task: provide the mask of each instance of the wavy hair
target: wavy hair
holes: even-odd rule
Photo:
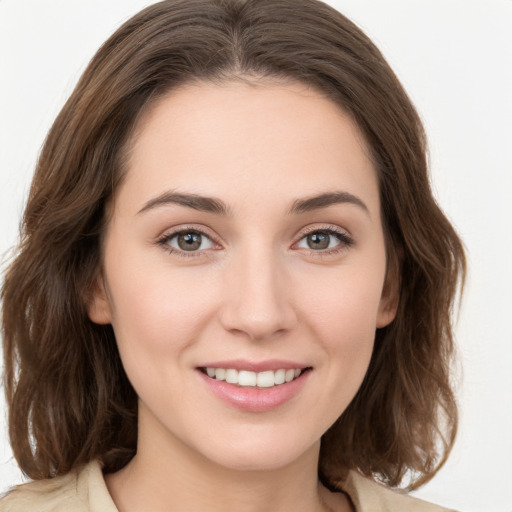
[[[374,353],[364,382],[348,408],[322,438],[319,475],[330,486],[352,468],[394,487],[401,484],[406,474],[412,475],[412,488],[431,478],[446,459],[453,444],[457,425],[457,409],[450,381],[450,365],[453,353],[451,313],[465,270],[464,250],[459,238],[433,198],[429,182],[424,129],[417,112],[381,53],[361,30],[339,12],[317,0],[167,0],[148,7],[121,26],[96,53],[51,128],[39,158],[24,216],[18,250],[6,273],[2,291],[2,322],[5,365],[4,381],[9,411],[9,432],[14,455],[24,473],[35,480],[57,476],[93,459],[100,459],[110,473],[123,467],[135,453],[137,434],[137,397],[122,367],[112,327],[93,324],[87,316],[87,301],[101,265],[101,243],[106,221],[106,206],[122,180],[125,156],[137,120],[150,104],[176,87],[194,81],[219,82],[236,79],[273,78],[303,82],[325,94],[355,119],[369,146],[378,177],[384,228],[388,249],[400,269],[400,295],[396,320],[376,333]]]

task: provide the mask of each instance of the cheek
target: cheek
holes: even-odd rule
[[[167,356],[176,359],[184,348],[193,343],[202,327],[215,311],[211,291],[213,287],[204,285],[205,281],[196,273],[153,268],[145,265],[138,268],[120,261],[117,267],[113,267],[110,273],[109,288],[116,291],[111,295],[112,313],[112,322],[121,355],[126,367],[133,361],[140,368],[140,361],[159,361]]]
[[[366,373],[372,354],[376,329],[376,321],[380,304],[382,272],[359,272],[348,273],[340,275],[325,286],[317,286],[315,294],[310,296],[301,313],[312,331],[312,337],[326,356],[330,382],[332,383],[331,396],[339,405],[339,413],[348,405],[362,382]]]
[[[335,339],[339,336],[348,341],[352,341],[357,345],[358,340],[373,338],[376,328],[384,276],[384,270],[376,266],[376,269],[368,268],[355,269],[351,268],[343,269],[322,279],[311,276],[308,295],[303,289],[301,295],[308,300],[303,301],[302,314],[307,317],[330,339]]]
[[[366,307],[352,297],[334,297],[332,302],[325,305],[323,322],[317,324],[319,332],[317,338],[323,342],[323,347],[329,358],[329,371],[335,374],[333,378],[343,380],[343,386],[350,398],[356,391],[363,379],[371,358],[375,336],[375,314],[372,314],[366,302]]]

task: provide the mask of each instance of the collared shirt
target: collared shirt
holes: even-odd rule
[[[15,488],[0,500],[0,512],[119,512],[114,503],[107,488],[99,462],[93,461],[79,470],[53,479],[36,481],[21,485]],[[349,496],[357,512],[450,512],[449,510],[388,488],[360,475],[352,470],[346,480],[339,483],[339,487]]]

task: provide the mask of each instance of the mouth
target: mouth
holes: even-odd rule
[[[306,372],[311,371],[312,367],[296,368],[284,368],[257,372],[249,370],[217,367],[200,367],[199,370],[209,378],[216,381],[224,381],[229,384],[244,388],[274,388],[291,382],[297,379]]]
[[[301,363],[283,360],[269,360],[257,362],[239,359],[235,360],[210,362],[196,368],[198,374],[205,385],[213,394],[223,402],[234,408],[250,413],[268,412],[283,405],[301,395],[301,391],[307,384],[314,367],[302,365]]]

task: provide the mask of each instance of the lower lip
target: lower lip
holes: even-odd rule
[[[222,400],[232,406],[238,409],[251,412],[263,412],[272,410],[284,404],[297,395],[305,384],[311,372],[310,369],[304,372],[297,378],[287,383],[268,388],[244,387],[213,379],[209,377],[201,371],[197,370],[204,382],[213,393]]]

